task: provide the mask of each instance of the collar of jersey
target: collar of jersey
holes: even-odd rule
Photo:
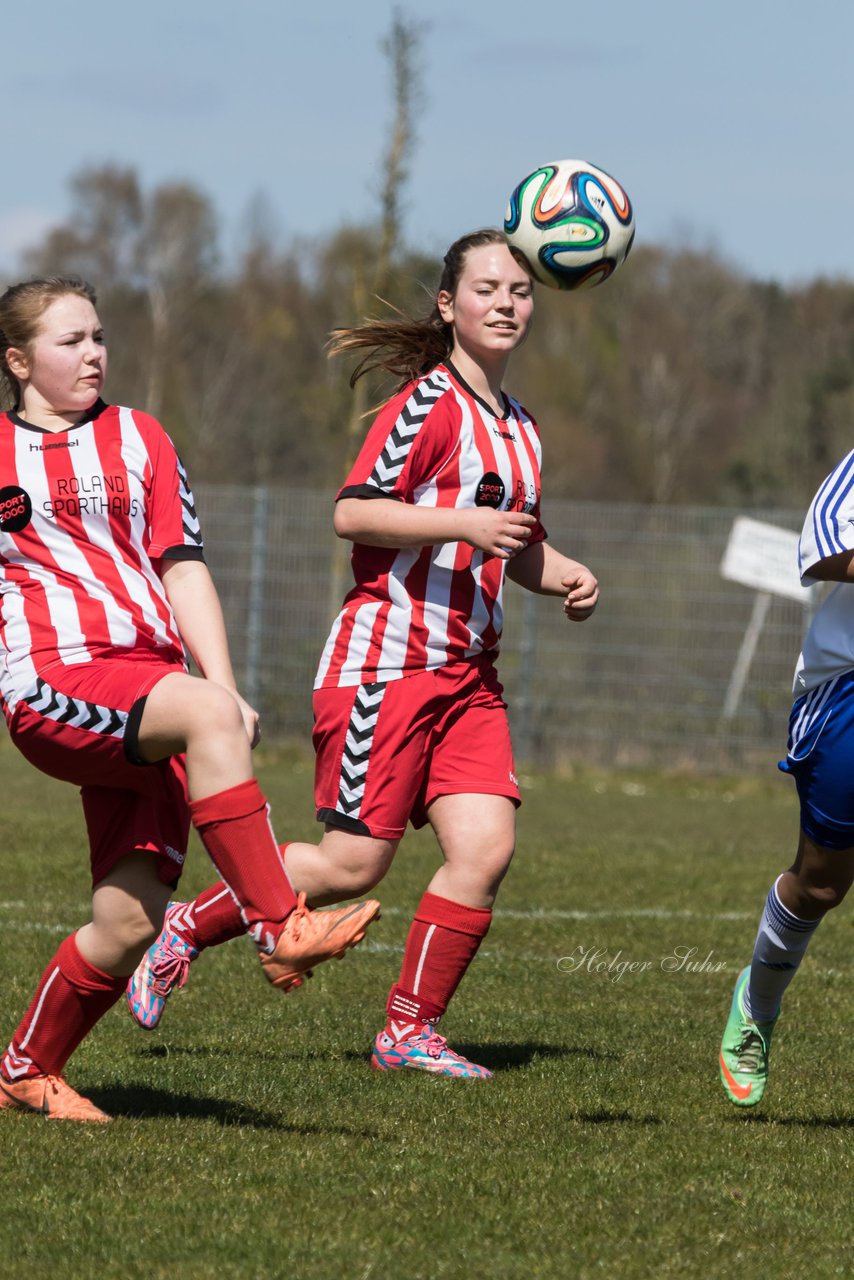
[[[63,432],[50,432],[46,429],[35,424],[30,423],[23,418],[14,410],[8,410],[8,416],[11,422],[23,429],[42,434],[63,434]],[[72,426],[68,426],[65,431],[73,431],[92,421],[102,413],[107,406],[104,401],[99,398],[81,420]]]
[[[442,363],[464,390],[482,406],[490,416],[497,421],[508,421],[512,416],[511,406],[507,396],[503,390],[501,391],[505,411],[503,416],[499,418],[491,407],[476,393],[460,374],[449,358],[445,359]]]

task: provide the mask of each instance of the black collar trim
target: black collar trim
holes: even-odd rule
[[[460,374],[449,358],[442,362],[455,379],[464,389],[470,395],[482,406],[491,417],[499,421],[508,421],[513,415],[509,399],[503,389],[501,393],[504,404],[504,415],[499,418],[491,406],[487,404],[483,398],[476,393]]]
[[[35,433],[51,435],[65,433],[63,432],[51,432],[42,427],[27,421],[15,410],[9,410],[8,415],[9,419],[17,426]],[[78,423],[64,428],[64,432],[73,431],[89,423],[101,414],[107,406],[104,401],[99,398]]]

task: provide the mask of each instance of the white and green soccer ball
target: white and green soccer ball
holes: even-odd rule
[[[562,290],[573,290],[595,286],[608,279],[628,255],[634,239],[635,223],[632,205],[623,187],[605,171],[584,161],[569,159],[544,164],[523,179],[510,196],[504,220],[504,230],[512,247],[524,257],[534,278],[545,285]]]

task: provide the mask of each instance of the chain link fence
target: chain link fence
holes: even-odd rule
[[[543,518],[554,546],[589,565],[599,577],[603,597],[594,617],[583,625],[567,622],[557,600],[533,596],[508,582],[505,603],[505,635],[498,667],[506,687],[518,764],[556,769],[574,764],[684,768],[724,772],[747,768],[767,769],[784,753],[793,669],[807,622],[807,609],[793,599],[772,598],[744,683],[733,706],[733,676],[754,608],[755,592],[721,577],[720,564],[734,517],[745,512],[723,509],[552,501],[544,504]],[[351,581],[347,547],[334,536],[331,522],[333,495],[329,491],[210,485],[196,488],[209,562],[223,600],[237,675],[244,693],[262,713],[266,737],[308,738],[311,730],[311,692],[315,667],[330,624]],[[804,513],[762,512],[756,517],[797,532]]]

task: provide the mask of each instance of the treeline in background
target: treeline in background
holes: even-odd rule
[[[442,263],[407,242],[404,211],[425,97],[424,26],[395,9],[380,45],[389,74],[390,126],[382,155],[365,163],[378,199],[372,225],[341,225],[333,235],[284,243],[262,195],[251,206],[238,250],[223,254],[218,214],[206,194],[188,183],[169,183],[145,191],[134,168],[108,164],[86,168],[71,177],[68,216],[22,257],[19,274],[80,273],[95,285],[110,344],[109,397],[145,409],[165,422],[196,482],[337,487],[368,426],[370,410],[395,388],[370,376],[349,387],[350,367],[325,357],[329,330],[398,309],[419,315],[428,311]],[[538,287],[534,332],[512,363],[508,387],[539,421],[544,445],[546,498],[599,501],[802,510],[825,474],[854,443],[854,280],[819,280],[797,289],[750,279],[707,251],[644,243],[642,208],[636,246],[613,280],[589,292],[566,294]]]
[[[553,602],[528,596],[509,613],[502,660],[520,759],[552,767],[576,760],[712,768],[768,760],[785,735],[792,664],[803,634],[804,607],[790,599],[775,599],[738,699],[730,695],[755,606],[754,592],[720,577],[720,562],[734,515],[748,510],[795,531],[819,481],[854,444],[854,280],[820,280],[795,288],[751,279],[709,250],[644,243],[641,208],[637,246],[612,280],[586,293],[537,292],[534,331],[511,365],[508,387],[536,415],[544,438],[544,517],[555,542],[594,568],[606,589],[594,628],[569,633]],[[145,189],[133,167],[96,164],[72,176],[67,216],[22,256],[18,274],[79,273],[96,285],[110,350],[109,399],[147,409],[163,421],[189,468],[243,686],[273,732],[307,735],[311,726],[309,691],[321,641],[349,583],[345,545],[331,533],[331,501],[369,425],[371,409],[395,388],[372,375],[349,387],[352,365],[325,356],[329,332],[370,315],[428,311],[442,265],[408,241],[404,215],[424,64],[417,26],[395,12],[383,49],[390,67],[393,110],[386,148],[377,163],[364,165],[377,195],[376,215],[368,225],[341,224],[333,234],[286,241],[261,195],[246,216],[239,245],[225,248],[218,214],[204,191],[180,181]]]
[[[335,486],[368,421],[363,414],[393,388],[376,380],[355,397],[348,384],[350,366],[327,359],[324,348],[330,329],[396,307],[419,314],[427,310],[442,264],[403,244],[389,245],[387,228],[346,226],[318,241],[280,245],[260,202],[247,221],[243,244],[228,270],[223,269],[217,213],[203,192],[187,184],[162,185],[146,193],[133,169],[107,166],[82,170],[72,179],[69,216],[26,254],[20,272],[80,272],[95,284],[111,344],[110,398],[149,409],[166,424],[197,481]],[[512,363],[510,388],[539,420],[544,443],[546,494],[576,499],[763,507],[803,507],[823,475],[854,443],[854,282],[821,280],[795,289],[748,279],[708,252],[642,244],[641,240],[615,278],[595,290],[568,295],[538,288],[534,333]]]

